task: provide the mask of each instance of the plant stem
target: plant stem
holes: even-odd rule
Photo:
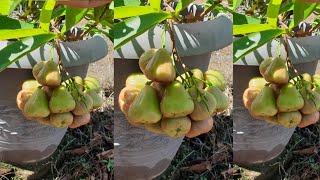
[[[286,35],[284,35],[284,43],[286,54],[286,60],[289,65],[289,67],[293,69],[294,73],[298,76],[299,76],[299,73],[298,72],[293,65],[289,57],[289,49],[288,40]]]
[[[286,53],[286,58],[287,66],[291,68],[294,72],[297,78],[297,82],[296,83],[294,79],[293,81],[294,81],[296,85],[300,86],[300,83],[302,80],[300,76],[300,75],[297,70],[294,66],[289,57],[289,49],[288,40],[286,35],[284,35],[284,45]]]
[[[108,4],[110,3],[106,4],[103,11],[100,16],[98,21],[94,21],[96,22],[85,31],[80,35],[79,39],[83,39],[83,37],[87,34],[99,24],[102,19],[104,15],[107,11],[108,9],[109,11],[109,5],[111,4]]]
[[[197,94],[201,96],[199,97],[202,97],[203,93],[202,93],[197,85],[193,76],[193,74],[186,66],[182,61],[178,53],[175,45],[175,41],[173,29],[173,20],[169,20],[169,31],[171,40],[172,48],[173,58],[177,60],[181,65],[184,72],[186,76],[186,78],[188,81],[190,77],[191,81],[192,82],[188,82],[191,88],[192,86],[192,85],[196,88]]]
[[[318,22],[313,28],[309,30],[309,34],[310,33],[314,31],[318,28],[320,27],[320,22]]]
[[[208,8],[203,12],[201,13],[199,17],[197,17],[197,20],[202,20],[204,17],[206,15],[210,12],[218,5],[222,2],[222,0],[218,0],[216,1]]]
[[[60,45],[57,39],[55,45],[58,56],[58,61],[59,69],[64,72],[67,76],[68,80],[70,77],[70,75],[69,74],[63,65],[61,55],[60,49]]]
[[[180,56],[178,54],[177,49],[176,51],[175,41],[173,29],[173,24],[172,20],[169,20],[169,31],[171,42],[172,47],[172,51],[174,59],[175,59],[181,64],[183,69],[186,74],[188,70],[180,58]]]

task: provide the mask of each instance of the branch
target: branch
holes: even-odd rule
[[[60,68],[58,69],[61,69],[66,74],[68,79],[70,78],[70,76],[65,67],[63,66],[62,61],[60,48],[60,44],[58,40],[56,40],[55,45],[56,50],[58,55],[58,64]]]
[[[284,35],[284,45],[286,53],[286,61],[288,65],[288,67],[289,67],[293,70],[297,77],[298,77],[300,76],[298,72],[293,65],[289,57],[289,47],[288,42],[287,35]]]
[[[318,22],[313,28],[309,30],[309,33],[311,33],[320,27],[320,22]]]
[[[200,15],[200,19],[203,19],[205,15],[212,11],[214,8],[222,2],[222,0],[218,0],[216,1],[207,9],[202,13]]]
[[[83,39],[83,37],[87,34],[99,24],[104,15],[107,11],[109,9],[109,5],[111,4],[107,3],[109,4],[106,4],[104,9],[100,16],[98,21],[97,21],[85,31],[80,35],[79,39]]]

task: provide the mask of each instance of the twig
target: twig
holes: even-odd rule
[[[175,42],[174,34],[173,29],[173,24],[172,20],[169,20],[169,28],[170,26],[169,30],[170,38],[171,39],[172,51],[174,58],[181,64],[183,69],[185,72],[185,73],[190,71],[185,65],[182,61],[176,49]]]
[[[99,24],[104,15],[107,11],[109,8],[110,3],[106,4],[103,11],[100,16],[98,21],[97,21],[85,31],[80,35],[79,39],[81,39],[93,29]]]
[[[56,28],[54,20],[51,20],[50,23],[53,29],[56,33],[60,34],[60,30]]]
[[[169,12],[173,13],[176,11],[167,3],[163,2],[163,4],[167,9]],[[180,21],[177,17],[173,16],[172,19],[176,22],[180,22]]]
[[[310,28],[309,33],[311,33],[316,30],[316,29],[320,27],[320,22],[318,22],[317,25],[315,25],[311,30]]]
[[[210,12],[218,5],[222,2],[222,0],[218,0],[216,1],[207,9],[202,13],[201,12],[200,17],[201,19],[205,17],[204,16]]]
[[[300,76],[298,72],[293,65],[289,57],[289,47],[287,37],[287,35],[284,35],[284,45],[286,53],[286,59],[288,66],[289,67],[293,70],[297,77],[298,77]]]
[[[168,8],[168,11],[171,12],[175,12],[175,11],[168,3],[164,2],[163,1],[163,5],[167,8]]]

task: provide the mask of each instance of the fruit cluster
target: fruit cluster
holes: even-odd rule
[[[34,66],[32,72],[35,79],[27,80],[22,84],[22,90],[18,93],[16,101],[18,108],[22,111],[24,116],[29,120],[33,120],[39,123],[59,128],[77,128],[90,122],[90,111],[99,107],[103,104],[103,100],[98,93],[101,91],[101,86],[95,78],[87,77],[84,79],[78,76],[70,78],[63,82],[61,76],[58,66],[54,61],[41,61]]]
[[[212,117],[217,112],[221,112],[228,108],[229,103],[229,99],[223,92],[226,87],[226,82],[223,76],[219,71],[209,70],[203,74],[202,70],[194,69],[179,76],[176,76],[176,70],[173,64],[173,61],[166,49],[152,49],[142,54],[139,60],[139,67],[143,73],[131,74],[126,80],[126,86],[121,91],[119,95],[119,105],[121,110],[125,115],[130,124],[139,126],[143,125],[145,129],[155,133],[167,135],[174,138],[177,138],[182,136],[193,137],[209,132],[212,128],[214,122]]]
[[[312,76],[307,73],[302,74],[289,80],[289,75],[285,61],[280,58],[267,58],[259,65],[259,70],[262,77],[254,77],[249,82],[249,87],[244,91],[243,98],[243,103],[253,117],[263,120],[267,122],[289,128],[298,127],[302,128],[318,122],[319,118],[320,102],[320,76],[318,75]]]

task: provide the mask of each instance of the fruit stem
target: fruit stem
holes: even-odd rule
[[[201,100],[203,100],[203,95],[196,84],[194,79],[193,74],[186,66],[182,61],[178,53],[175,45],[175,41],[173,29],[173,20],[169,20],[169,32],[171,41],[172,49],[173,59],[178,61],[181,65],[183,70],[186,75],[186,77],[187,81],[190,77],[191,78],[191,82],[190,81],[187,83],[191,83],[189,85],[189,88],[193,86],[191,85],[195,86],[197,93],[197,95],[201,97]],[[217,0],[219,1],[221,0]]]
[[[148,81],[144,84],[146,85],[150,85],[149,86],[154,82],[152,81]]]
[[[286,61],[288,68],[291,68],[294,72],[297,78],[297,83],[295,83],[295,85],[300,86],[301,84],[300,85],[301,80],[302,80],[300,75],[297,70],[294,66],[289,57],[289,48],[287,35],[283,35],[284,37],[284,39],[283,40],[286,53]],[[295,82],[294,78],[293,81]],[[299,86],[298,88],[300,88]]]
[[[165,44],[166,40],[166,34],[167,26],[168,22],[166,21],[165,20],[164,28],[160,36],[160,40],[162,48],[165,48],[166,46],[166,42]]]
[[[204,83],[208,86],[212,86],[212,83],[210,83],[204,80],[194,77],[193,76],[194,79],[200,81]]]
[[[181,65],[184,72],[185,75],[186,73],[186,79],[188,79],[188,74],[187,72],[189,71],[185,64],[182,61],[176,49],[175,42],[174,34],[173,29],[173,21],[171,20],[169,20],[169,32],[171,41],[172,51],[173,60],[175,61],[175,60],[179,62]],[[176,71],[178,71],[176,67],[175,65]],[[187,86],[190,87],[189,83]],[[181,75],[180,77],[183,79]]]
[[[67,77],[68,78],[66,79],[70,81],[66,81],[66,83],[67,89],[69,89],[71,91],[76,90],[76,91],[78,95],[81,99],[83,98],[81,94],[76,86],[74,78],[70,76],[63,64],[62,61],[60,49],[60,45],[57,39],[56,40],[56,44],[55,42],[56,49],[58,56],[58,65],[60,72],[64,72]],[[63,77],[60,73],[62,80],[63,78]],[[70,82],[70,84],[68,83],[67,82]]]

